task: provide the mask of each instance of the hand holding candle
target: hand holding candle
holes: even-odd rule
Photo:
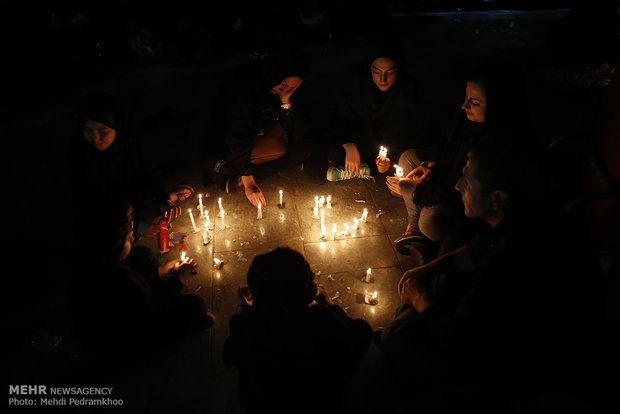
[[[380,147],[379,156],[379,160],[381,161],[385,161],[387,154],[387,148],[382,146]]]
[[[396,171],[395,174],[396,177],[403,177],[404,173],[403,174],[403,169],[397,165],[394,165]]]

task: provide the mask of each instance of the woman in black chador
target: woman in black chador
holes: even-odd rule
[[[425,145],[420,122],[423,118],[420,113],[417,88],[414,79],[406,70],[397,39],[391,39],[382,43],[375,42],[369,45],[361,72],[353,76],[344,86],[339,95],[334,97],[323,137],[327,148],[327,159],[330,166],[327,172],[327,180],[332,181],[372,175],[370,165],[375,164],[379,173],[386,173],[391,166],[389,155],[383,160],[377,156],[382,146],[387,148],[390,155],[396,156],[409,147],[418,147]]]
[[[95,92],[87,95],[79,102],[77,131],[69,143],[68,158],[69,178],[73,189],[74,202],[80,204],[75,208],[76,225],[83,226],[84,220],[96,218],[98,214],[97,207],[104,200],[130,200],[135,209],[136,228],[134,234],[137,239],[151,231],[153,221],[166,211],[178,215],[181,210],[174,205],[178,201],[182,201],[194,193],[190,186],[180,184],[179,172],[183,169],[176,167],[171,167],[166,171],[149,166],[138,138],[128,130],[128,123],[121,104],[116,96],[106,93]]]

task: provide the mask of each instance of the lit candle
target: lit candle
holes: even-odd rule
[[[387,148],[382,146],[381,145],[379,153],[379,157],[380,161],[384,161],[387,155]]]
[[[318,207],[319,203],[319,197],[317,196],[315,196],[315,207],[319,208]]]
[[[325,204],[325,197],[322,195],[319,199],[319,207],[321,207],[322,208]]]
[[[332,240],[335,240],[335,237],[337,229],[337,225],[338,224],[334,223],[333,224],[331,235]]]
[[[364,282],[369,283],[370,283],[371,279],[371,272],[372,274],[371,268],[368,268],[366,272],[366,276],[365,277]]]
[[[202,198],[202,194],[199,194],[199,205],[200,217],[203,218],[204,216],[203,207]]]
[[[394,165],[395,169],[396,169],[395,176],[398,177],[403,177],[403,172],[402,168],[397,165]]]
[[[361,221],[363,222],[366,222],[367,220],[368,211],[365,207],[362,215],[361,217]]]
[[[213,258],[213,267],[217,269],[220,269],[222,267],[223,263],[223,261],[217,258]]]
[[[222,197],[218,198],[218,202],[220,213],[223,211],[222,202],[222,198],[220,198]]]
[[[279,206],[282,207],[283,207],[283,190],[279,190]]]
[[[345,237],[347,235],[349,235],[349,227],[347,223],[344,223],[345,228],[344,233]]]
[[[317,219],[319,219],[318,205],[315,205],[313,209],[313,213],[312,218]]]
[[[225,210],[221,210],[220,214],[221,218],[221,221],[222,229],[226,228],[225,227],[225,218],[224,220],[225,214]]]
[[[376,290],[373,294],[367,293],[366,292],[365,298],[365,302],[368,304],[373,305],[377,304],[377,296],[378,294]]]
[[[326,199],[327,207],[328,208],[332,208],[331,201],[331,195],[328,195]]]
[[[324,226],[324,211],[322,208],[320,212],[321,225],[322,229]]]
[[[198,232],[193,215],[191,211],[191,209],[189,209],[189,214],[192,224],[194,232]]]
[[[260,203],[258,204],[257,215],[257,219],[262,219],[262,204]]]
[[[355,217],[353,219],[354,221],[354,225],[352,227],[353,230],[357,230],[359,222],[359,220]]]
[[[180,258],[181,261],[185,261],[186,257],[186,252],[184,251],[182,251]]]

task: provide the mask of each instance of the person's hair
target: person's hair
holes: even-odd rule
[[[81,98],[78,104],[77,115],[80,128],[89,120],[96,121],[116,130],[120,129],[124,121],[123,119],[121,105],[119,100],[116,96],[106,92],[95,91],[88,93]]]
[[[278,247],[270,252],[256,256],[253,260],[247,275],[247,282],[253,296],[253,306],[267,308],[280,311],[293,311],[308,306],[316,296],[317,288],[314,282],[315,275],[311,270],[309,265],[302,254],[288,247]]]
[[[521,140],[506,136],[486,135],[478,144],[471,148],[468,154],[471,163],[474,167],[474,175],[481,185],[481,191],[485,193],[500,190],[508,194],[510,207],[521,205],[525,200],[535,200],[540,196],[541,186],[543,182],[542,171],[539,155],[536,150],[525,145],[526,139]]]

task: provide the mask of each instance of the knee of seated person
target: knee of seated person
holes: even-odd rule
[[[419,223],[419,229],[426,237],[435,242],[440,242],[447,238],[452,232],[456,230],[458,222],[454,212],[448,207],[437,205],[438,206],[427,207],[423,208],[420,214]]]
[[[415,149],[408,149],[401,154],[398,161],[398,165],[403,169],[404,174],[407,174],[419,165],[421,162],[418,157]]]

